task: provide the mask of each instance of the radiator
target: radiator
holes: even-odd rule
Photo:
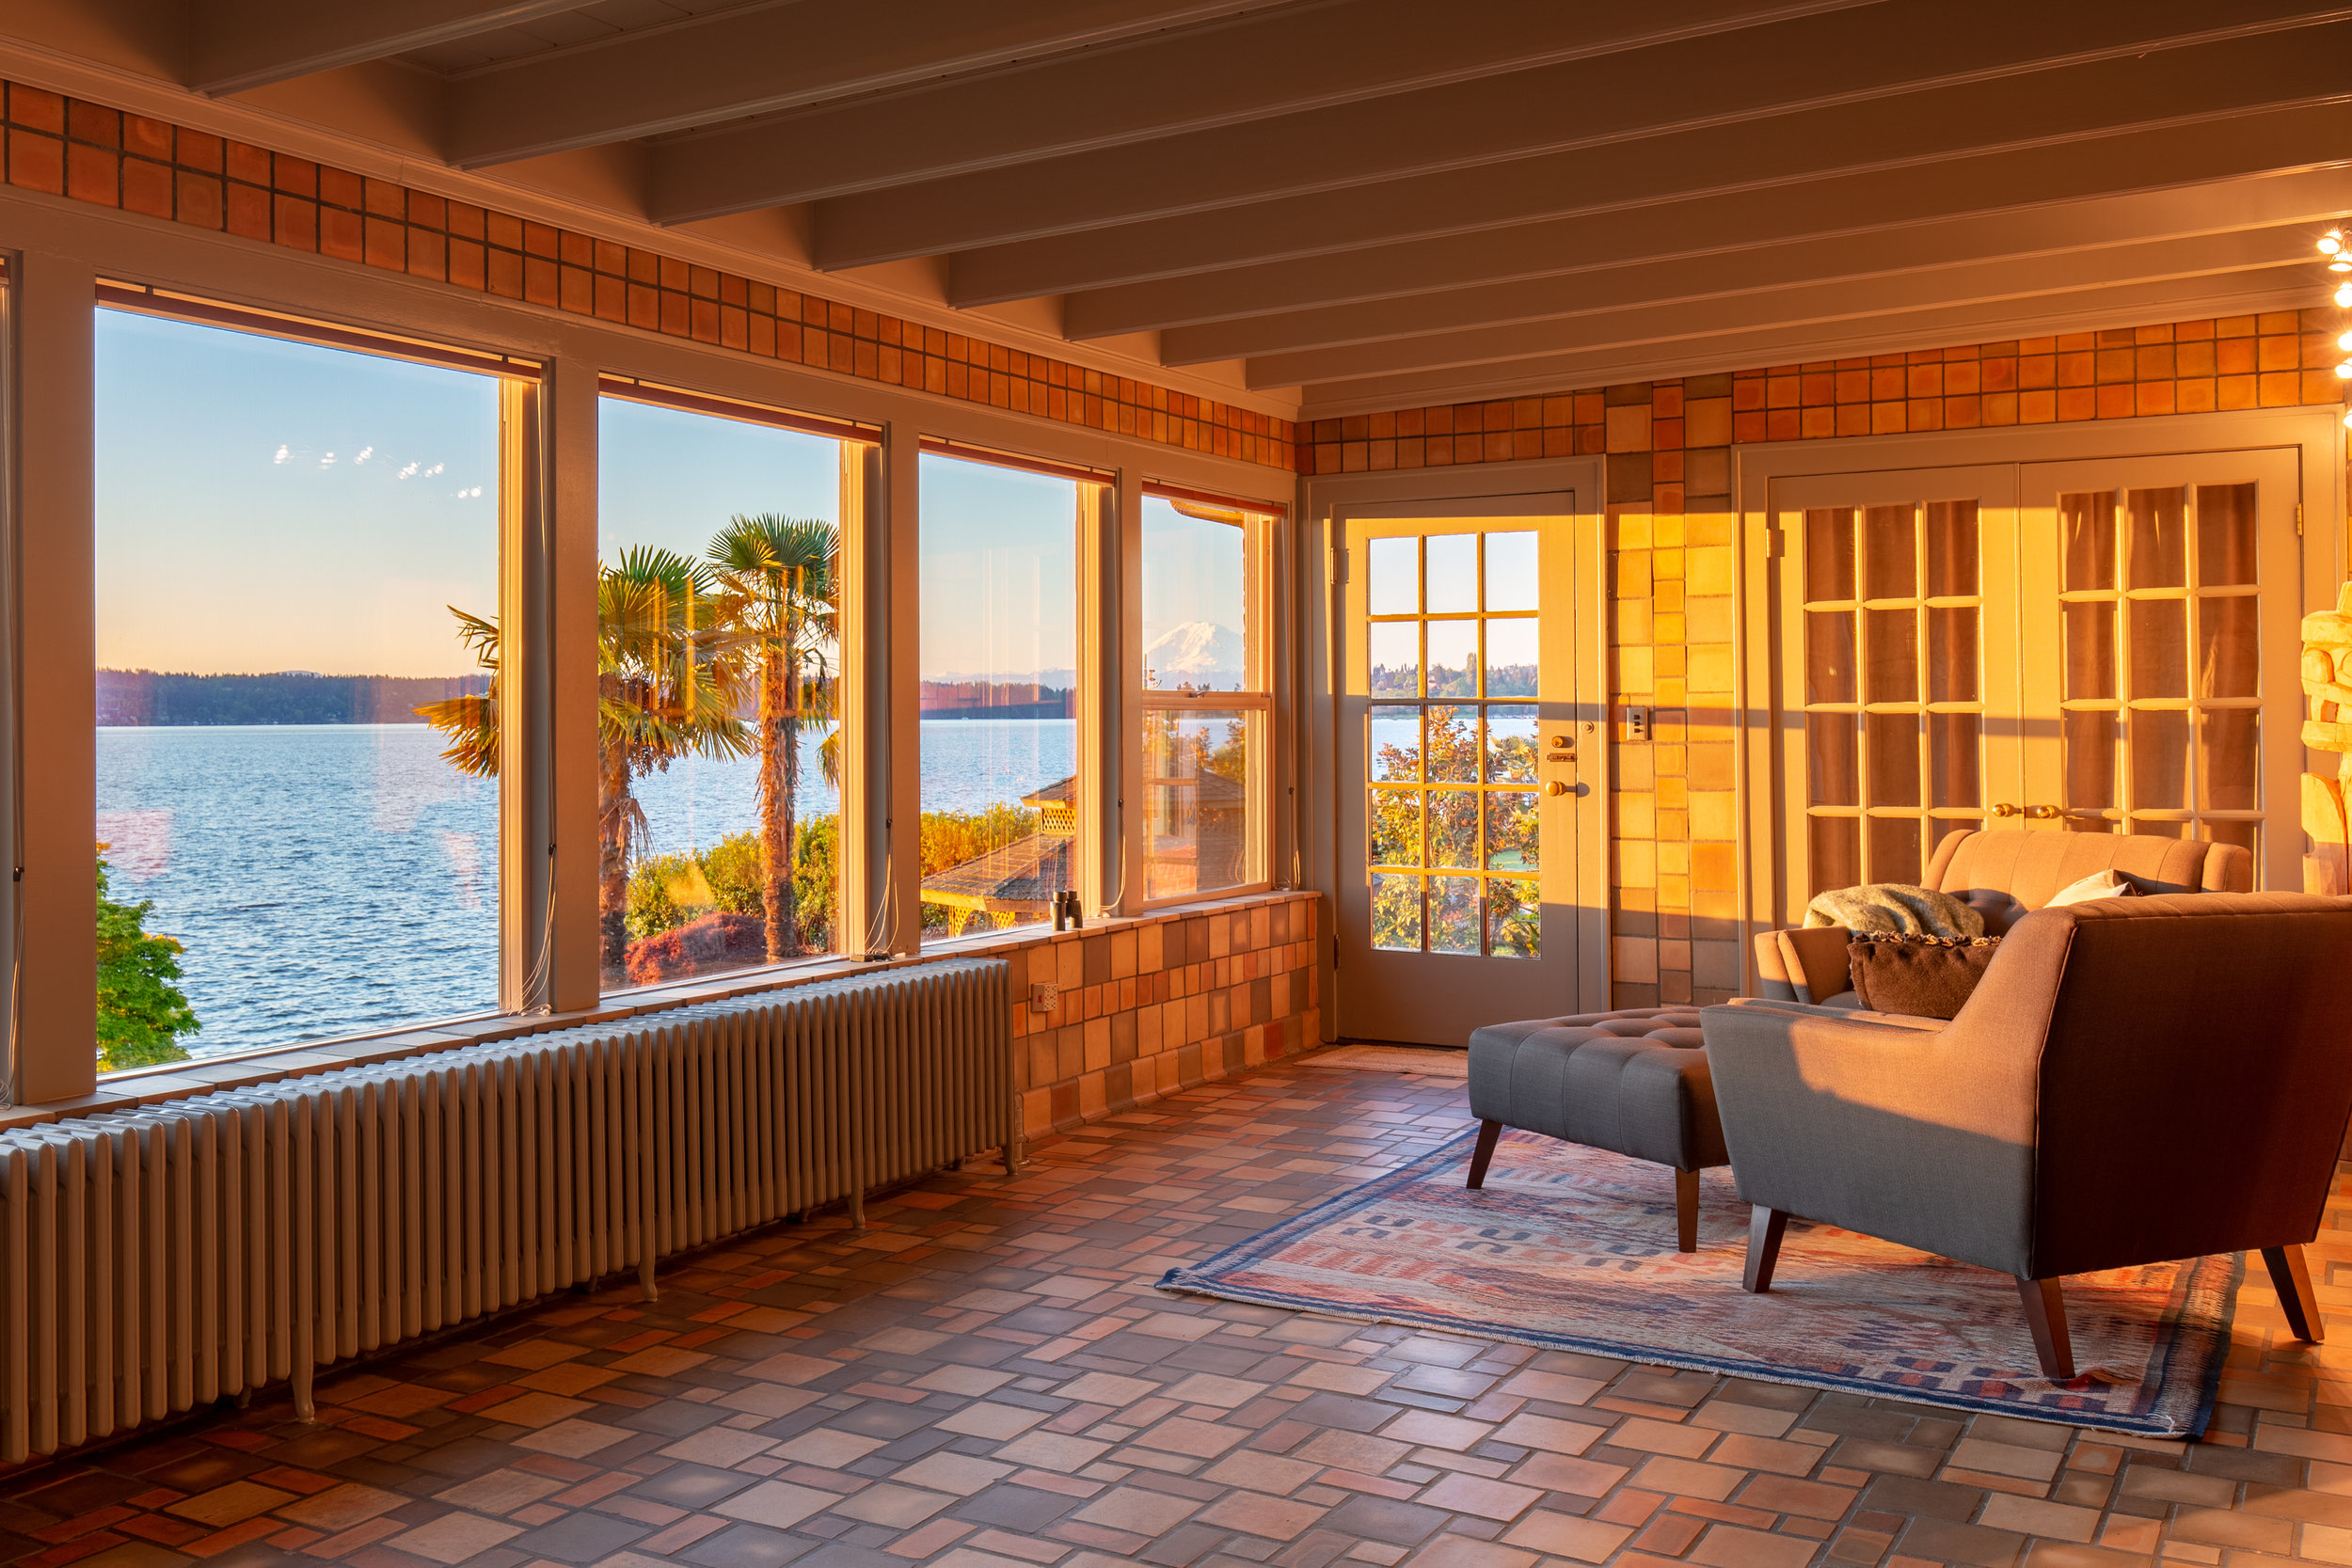
[[[968,958],[834,980],[44,1125],[0,1137],[0,1462],[54,1452],[286,1379],[307,1420],[315,1369],[631,1268],[650,1298],[658,1259],[845,1197],[862,1228],[865,1192],[1001,1145],[1009,1168],[1018,1158],[1006,963]]]

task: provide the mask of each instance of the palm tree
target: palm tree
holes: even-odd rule
[[[598,573],[599,879],[603,965],[616,971],[626,960],[627,875],[647,824],[633,784],[688,754],[750,755],[754,742],[739,715],[751,693],[739,640],[724,624],[725,602],[707,567],[673,551],[636,546]],[[499,625],[453,607],[460,637],[490,677],[487,691],[422,705],[416,711],[452,740],[442,757],[463,772],[485,778],[498,775],[500,752]]]
[[[795,956],[801,951],[793,879],[794,815],[800,774],[799,737],[803,722],[824,722],[833,717],[834,689],[828,659],[837,634],[834,568],[839,535],[831,523],[770,515],[734,516],[711,543],[707,557],[727,604],[728,626],[755,654],[757,689],[758,806],[768,956],[771,961]],[[836,751],[830,736],[820,757],[829,783],[838,785]]]

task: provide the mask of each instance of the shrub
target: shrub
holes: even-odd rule
[[[626,958],[626,974],[629,985],[644,985],[689,977],[719,968],[736,968],[763,961],[766,954],[766,924],[756,917],[718,911],[629,944]]]
[[[176,1043],[179,1036],[196,1033],[201,1025],[176,983],[183,978],[179,958],[183,946],[172,937],[146,932],[143,923],[154,908],[151,899],[132,904],[111,899],[103,842],[96,863],[97,911],[96,1029],[99,1069],[112,1071],[184,1060],[190,1053]]]

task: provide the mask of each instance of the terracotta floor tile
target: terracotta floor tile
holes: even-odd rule
[[[323,1423],[302,1427],[278,1398],[183,1431],[0,1480],[0,1550],[23,1540],[10,1568],[169,1568],[340,1559],[353,1567],[756,1568],[796,1560],[827,1568],[1123,1568],[1124,1564],[1294,1568],[2217,1568],[2248,1552],[2352,1568],[2352,1370],[2281,1338],[2275,1305],[2249,1290],[2214,1429],[2204,1445],[2136,1439],[1187,1297],[1154,1291],[1159,1275],[1430,1149],[1468,1125],[1459,1084],[1318,1068],[1311,1061],[1214,1085],[1039,1146],[1012,1181],[983,1161],[870,1202],[865,1234],[836,1215],[745,1235],[663,1268],[661,1300],[645,1304],[626,1278],[322,1381]],[[2330,1206],[2322,1299],[2351,1303],[2352,1181]]]

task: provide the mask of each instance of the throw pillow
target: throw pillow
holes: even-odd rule
[[[2083,877],[2055,894],[2043,907],[2054,908],[2094,899],[2137,895],[2139,889],[2126,877],[2112,868]]]
[[[1999,938],[1955,939],[1883,934],[1858,935],[1848,946],[1850,977],[1860,1008],[1878,1012],[1948,1020],[1954,1018],[1969,997],[2001,942]]]

